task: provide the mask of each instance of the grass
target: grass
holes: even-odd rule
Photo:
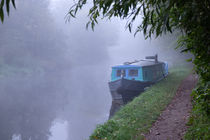
[[[136,98],[134,100],[123,107],[117,112],[113,118],[102,125],[97,126],[94,132],[90,137],[90,140],[137,140],[144,139],[144,134],[147,133],[152,125],[156,120],[164,109],[172,99],[174,96],[178,87],[183,79],[191,72],[190,68],[186,66],[178,67],[170,70],[170,74],[163,80],[149,88],[149,89]]]

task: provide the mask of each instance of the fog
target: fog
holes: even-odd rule
[[[92,133],[97,124],[101,124],[107,120],[109,115],[109,110],[111,106],[111,97],[107,84],[110,78],[111,66],[125,62],[143,58],[147,55],[153,55],[158,53],[160,60],[169,62],[169,67],[184,62],[186,55],[180,54],[178,50],[174,50],[177,35],[164,35],[163,37],[153,40],[145,40],[141,32],[135,37],[124,28],[126,22],[119,19],[107,20],[100,20],[94,31],[86,30],[85,26],[87,19],[88,6],[81,11],[77,18],[66,23],[65,17],[72,3],[67,0],[19,0],[17,3],[17,10],[12,9],[10,16],[6,18],[4,23],[0,25],[0,113],[0,139],[5,140],[17,139],[28,140],[85,140]]]

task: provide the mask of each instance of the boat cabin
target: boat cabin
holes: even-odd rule
[[[165,62],[150,61],[144,60],[145,61],[140,60],[142,61],[135,61],[130,63],[128,62],[123,65],[113,66],[112,68],[111,81],[115,81],[120,79],[122,78],[130,80],[143,81],[149,81],[153,82],[158,81],[165,77],[168,73],[168,64]]]

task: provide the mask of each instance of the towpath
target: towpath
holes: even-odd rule
[[[186,122],[187,124],[189,116],[192,108],[191,100],[191,96],[190,95],[192,90],[195,86],[197,82],[197,77],[194,75],[189,75],[188,77],[184,79],[179,87],[175,96],[171,102],[167,107],[162,113],[158,119],[153,125],[148,134],[146,134],[145,139],[148,140],[181,140],[183,137],[187,129]]]

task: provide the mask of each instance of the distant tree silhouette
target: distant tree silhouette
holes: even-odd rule
[[[20,134],[23,140],[47,140],[50,135],[50,128],[54,119],[56,118],[58,112],[62,110],[66,98],[65,97],[67,93],[63,90],[61,90],[63,85],[62,80],[64,76],[63,63],[67,63],[68,60],[65,57],[65,53],[61,46],[64,48],[66,46],[64,42],[65,37],[56,29],[51,18],[51,16],[47,9],[48,5],[48,0],[22,0],[17,3],[22,6],[16,11],[9,16],[13,17],[5,21],[0,27],[0,106],[0,139],[5,140],[10,140],[13,134]]]

